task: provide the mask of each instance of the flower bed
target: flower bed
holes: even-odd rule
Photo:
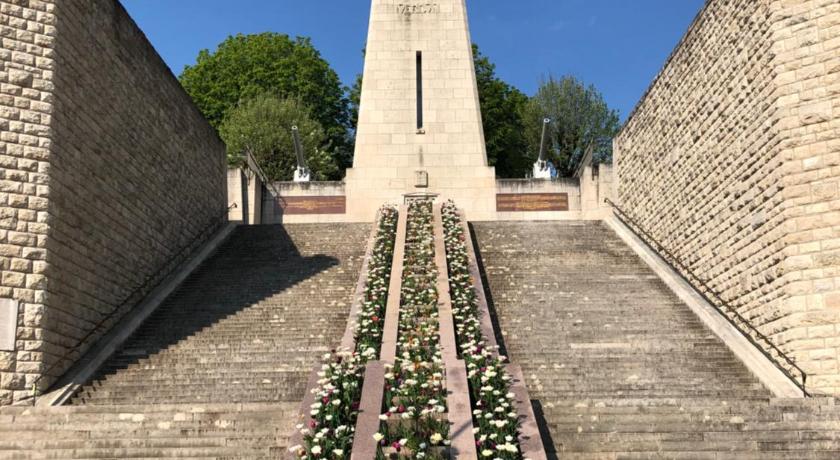
[[[397,456],[409,458],[441,458],[446,456],[446,449],[449,444],[446,411],[446,389],[444,379],[444,368],[439,341],[438,294],[435,286],[438,274],[435,261],[432,202],[420,202],[410,205],[407,220],[407,229],[396,358],[394,366],[386,370],[381,431],[374,436],[380,446],[380,456]]]
[[[472,403],[474,433],[479,457],[510,460],[522,458],[518,441],[518,417],[510,388],[512,378],[506,373],[504,365],[505,358],[498,355],[497,351],[488,347],[481,331],[481,314],[473,280],[470,274],[467,240],[457,207],[450,201],[443,205],[442,213],[451,298],[458,346],[460,356],[466,363]]]
[[[298,425],[305,445],[290,447],[291,452],[304,459],[349,458],[353,443],[354,432],[359,409],[365,366],[369,361],[377,359],[382,338],[385,310],[387,301],[398,219],[398,213],[395,207],[383,207],[380,211],[373,249],[369,260],[363,299],[355,327],[355,350],[338,350],[324,356],[325,361],[319,373],[318,387],[312,390],[316,397],[311,409],[309,426]]]

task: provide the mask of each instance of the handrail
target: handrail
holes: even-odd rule
[[[157,285],[150,285],[154,280],[158,280],[158,284],[169,277],[182,263],[175,263],[188,249],[193,248],[200,242],[199,238],[209,231],[218,228],[222,222],[226,221],[231,210],[237,207],[236,202],[228,207],[224,212],[207,226],[195,234],[192,239],[175,254],[167,260],[162,269],[158,270],[147,276],[143,282],[134,289],[130,293],[119,305],[106,315],[81,339],[71,348],[67,349],[63,355],[32,382],[32,395],[21,400],[25,401],[31,399],[34,406],[39,396],[38,391],[38,383],[80,349],[101,328],[112,319],[136,296],[145,292],[151,292]],[[129,309],[120,316],[120,320],[125,318],[133,309]],[[164,274],[163,271],[166,267],[170,267]]]
[[[665,262],[672,268],[687,282],[710,304],[722,314],[729,322],[802,391],[805,397],[813,396],[806,390],[807,374],[792,359],[754,326],[749,321],[719,295],[708,283],[696,274],[679,258],[658,241],[619,206],[607,197],[604,201],[616,211],[616,217],[620,220],[655,252],[659,254]],[[798,379],[785,365],[781,363],[780,358],[799,375]],[[764,342],[771,352],[761,345],[750,333],[754,333],[760,341]],[[696,289],[695,283],[689,277],[695,280],[702,289]],[[738,321],[745,326],[741,326],[732,316]],[[774,351],[778,358],[772,355]],[[744,327],[750,330],[745,332]]]
[[[273,192],[275,199],[281,199],[281,195],[275,186],[274,181],[269,181],[267,176],[250,149],[245,151],[246,159],[246,164],[259,178],[262,183]]]
[[[594,148],[594,144],[590,143],[588,147],[587,147],[576,168],[574,175],[575,178],[579,178],[582,177],[586,167],[592,165],[593,161]]]

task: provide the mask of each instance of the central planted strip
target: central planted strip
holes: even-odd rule
[[[299,444],[290,449],[297,457],[311,459],[338,459],[348,457],[360,459],[409,458],[429,459],[462,458],[522,459],[541,460],[547,458],[520,369],[499,355],[476,261],[464,215],[450,202],[438,207],[428,200],[399,208],[383,207],[369,248],[347,331],[340,350],[329,354],[310,386],[312,390],[304,403],[307,413],[295,436]]]
[[[439,336],[439,297],[437,289],[438,271],[436,266],[432,202],[420,202],[409,205],[399,312],[399,324],[394,363],[386,366],[383,406],[380,429],[376,436],[380,446],[380,455],[413,458],[442,458],[448,456],[449,434],[446,397],[445,370]]]

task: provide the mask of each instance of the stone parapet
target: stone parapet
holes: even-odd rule
[[[347,217],[347,202],[344,182],[276,182],[264,187],[262,194],[262,202],[261,223],[302,223],[351,222]]]
[[[612,165],[599,165],[595,173],[579,178],[562,178],[551,180],[513,179],[494,179],[493,188],[472,190],[468,188],[451,189],[438,197],[442,200],[453,199],[457,204],[474,202],[473,213],[469,215],[470,220],[494,221],[499,220],[599,220],[609,215],[604,199],[614,197]],[[384,190],[371,188],[366,191],[356,190],[349,193],[345,182],[276,182],[264,187],[254,175],[230,169],[228,179],[228,203],[238,205],[231,213],[231,219],[241,220],[243,213],[250,216],[246,223],[253,224],[351,222],[365,222],[364,213],[370,203],[402,204],[406,199],[402,190]],[[254,202],[262,203],[260,210],[254,216]],[[581,202],[582,189],[588,195],[585,205]],[[486,196],[495,197],[493,201],[487,201]],[[477,213],[479,203],[483,211]]]

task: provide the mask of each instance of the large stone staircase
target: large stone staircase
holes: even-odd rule
[[[565,459],[683,458],[688,459],[840,459],[840,406],[831,398],[792,400],[775,399],[728,349],[605,224],[596,222],[530,223],[478,223],[474,227],[501,338],[512,360],[522,366],[537,412],[543,419],[543,439],[553,456]]]
[[[286,450],[311,371],[322,355],[338,344],[344,331],[369,229],[369,225],[327,224],[240,227],[226,244],[154,313],[100,372],[98,376],[79,391],[70,405],[56,408],[32,408],[16,407],[0,409],[0,458],[279,458]]]

